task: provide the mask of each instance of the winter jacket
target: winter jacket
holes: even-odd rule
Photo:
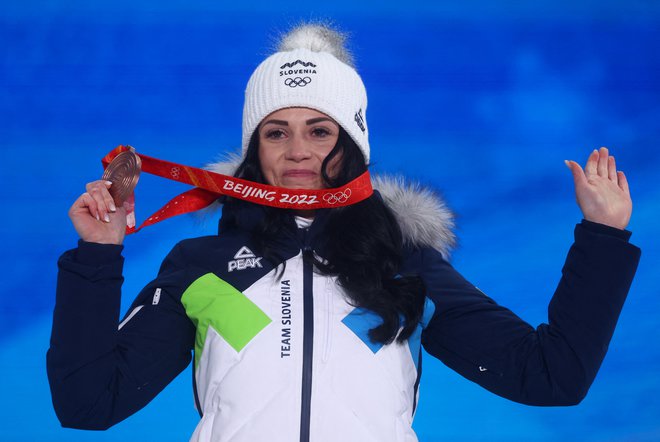
[[[277,254],[286,265],[265,260],[248,232],[262,215],[260,206],[249,206],[236,215],[242,228],[222,229],[219,235],[181,241],[166,257],[156,278],[142,290],[118,327],[122,278],[122,247],[80,242],[77,248],[64,253],[59,261],[59,273],[48,369],[54,406],[61,423],[66,427],[102,429],[117,423],[144,406],[189,364],[193,352],[195,399],[201,419],[191,439],[197,441],[416,441],[412,426],[420,379],[422,347],[461,375],[506,398],[531,405],[567,405],[579,403],[593,382],[606,351],[641,255],[639,249],[627,242],[631,233],[585,221],[575,227],[575,241],[568,254],[559,284],[548,308],[548,323],[534,328],[491,299],[457,273],[445,258],[451,241],[450,216],[435,196],[417,188],[401,188],[402,183],[379,183],[384,198],[396,214],[407,242],[401,274],[418,274],[427,288],[423,319],[407,343],[383,345],[370,341],[368,331],[380,323],[380,316],[347,302],[346,295],[334,277],[318,274],[302,253],[324,254],[320,244],[326,211],[320,211],[310,227],[292,218],[277,242]]]

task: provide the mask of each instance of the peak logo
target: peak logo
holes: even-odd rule
[[[228,272],[244,270],[248,268],[261,268],[263,267],[260,261],[261,261],[263,257],[258,257],[247,247],[243,245],[234,256],[234,259],[228,262]]]

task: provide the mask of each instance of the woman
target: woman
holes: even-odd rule
[[[575,238],[549,309],[549,323],[533,328],[463,279],[444,258],[453,241],[450,215],[431,193],[400,182],[377,182],[379,191],[363,202],[342,208],[295,212],[226,199],[218,235],[182,241],[167,256],[156,279],[142,290],[117,330],[121,281],[121,253],[128,206],[114,208],[106,183],[94,181],[69,210],[81,242],[62,256],[48,367],[54,406],[64,427],[105,429],[143,407],[189,363],[194,349],[195,399],[201,418],[191,440],[238,441],[281,440],[416,441],[412,426],[420,377],[421,346],[463,376],[506,398],[532,405],[571,405],[583,399],[600,366],[637,266],[640,250],[627,242],[631,232],[625,231],[632,208],[626,180],[605,148],[592,152],[584,171],[576,162],[566,162],[573,174],[577,198],[585,219],[575,228]],[[247,86],[243,122],[243,159],[235,175],[284,188],[315,189],[343,186],[365,171],[369,158],[366,93],[338,34],[324,26],[303,26],[286,35],[279,49],[256,69]]]

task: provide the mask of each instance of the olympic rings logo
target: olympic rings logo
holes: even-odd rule
[[[170,172],[172,177],[177,180],[180,176],[180,168],[178,167],[172,167]]]
[[[343,204],[348,200],[351,195],[351,190],[352,189],[348,188],[343,191],[339,191],[335,193],[328,193],[323,196],[324,201],[329,204],[339,204],[337,203]]]
[[[299,87],[303,87],[310,83],[311,83],[312,79],[310,77],[306,76],[307,77],[302,77],[286,78],[284,82],[284,84],[292,88]]]

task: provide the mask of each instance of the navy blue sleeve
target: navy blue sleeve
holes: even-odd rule
[[[568,253],[560,281],[548,308],[548,323],[534,328],[507,309],[500,306],[457,273],[437,252],[430,250],[420,252],[417,259],[430,297],[435,306],[434,315],[422,335],[422,343],[428,352],[468,379],[503,397],[529,405],[571,405],[579,403],[585,396],[595,377],[604,358],[621,310],[633,279],[641,253],[638,248],[628,243],[629,232],[584,221],[575,228],[575,241]]]
[[[194,343],[194,327],[179,301],[186,272],[178,247],[174,248],[162,264],[158,277],[141,291],[120,326],[119,319],[123,260],[120,246],[88,243],[81,241],[78,247],[63,254],[58,261],[59,272],[50,346],[47,356],[47,368],[53,403],[57,416],[63,426],[84,429],[105,429],[124,419],[144,406],[189,364]]]

